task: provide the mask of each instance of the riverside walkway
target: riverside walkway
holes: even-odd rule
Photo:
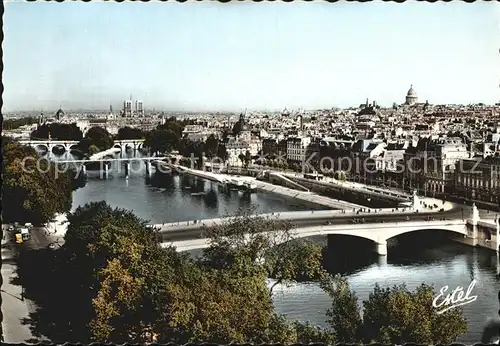
[[[255,185],[258,191],[274,193],[306,202],[315,204],[334,209],[342,209],[363,208],[363,206],[345,201],[334,199],[322,196],[313,192],[296,190],[258,180],[254,177],[230,175],[204,171],[202,170],[197,170],[174,164],[162,162],[158,159],[157,163],[162,163],[182,174],[187,174],[216,182],[220,184],[229,184],[237,182],[241,184],[248,184]]]

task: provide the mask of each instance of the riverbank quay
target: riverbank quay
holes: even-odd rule
[[[24,320],[29,318],[31,312],[35,312],[37,308],[34,302],[24,297],[24,288],[19,284],[14,282],[18,281],[16,258],[16,245],[13,240],[13,235],[8,230],[8,225],[2,225],[2,243],[1,247],[2,265],[1,271],[2,277],[1,295],[2,299],[2,304],[1,309],[3,318],[2,321],[3,342],[8,343],[19,343],[26,342],[33,343],[41,341],[33,335],[28,324],[24,323]]]
[[[316,194],[312,192],[303,192],[296,190],[273,184],[261,181],[255,179],[251,182],[256,185],[258,191],[273,193],[303,201],[305,202],[317,204],[331,209],[352,209],[365,208],[364,206],[340,200],[336,200]]]
[[[16,244],[14,240],[14,235],[8,231],[9,224],[2,225],[3,232],[2,243],[2,286],[1,290],[2,298],[2,316],[3,342],[8,343],[30,343],[49,342],[48,338],[42,335],[34,335],[30,327],[31,316],[37,313],[38,307],[35,302],[28,298],[31,292],[26,292],[20,277],[18,263],[16,258],[21,246],[25,247],[29,251],[35,251],[48,248],[55,249],[63,244],[63,237],[62,230],[56,232],[52,232],[45,227],[35,227],[30,231],[31,239],[26,241],[21,244]],[[51,248],[51,244],[59,244]]]
[[[241,176],[231,175],[192,169],[178,165],[169,164],[173,169],[177,169],[181,173],[188,174],[205,179],[216,181],[221,184],[228,184],[229,182],[238,181],[244,184],[248,184],[255,185],[258,191],[273,193],[287,197],[292,198],[306,202],[316,204],[329,209],[344,209],[363,208],[364,206],[344,201],[331,199],[312,192],[305,192],[265,182],[258,180],[254,177],[248,176]]]

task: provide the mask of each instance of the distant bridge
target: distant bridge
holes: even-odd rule
[[[113,162],[117,161],[122,162],[135,162],[146,161],[150,161],[168,158],[166,157],[142,157],[140,158],[103,158],[97,159],[75,160],[59,160],[54,162],[57,163],[82,163],[101,162]]]
[[[37,149],[44,149],[47,151],[51,151],[57,147],[64,149],[66,151],[73,149],[77,149],[79,141],[67,140],[31,140],[22,140],[18,142],[23,145],[28,145]],[[114,140],[113,148],[118,148],[122,149],[127,146],[132,146],[134,150],[138,149],[142,147],[145,139],[130,139],[128,140]]]

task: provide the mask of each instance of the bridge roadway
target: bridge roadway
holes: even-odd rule
[[[111,162],[116,161],[131,162],[129,163],[135,162],[161,159],[166,158],[168,157],[143,157],[141,158],[116,158],[110,159],[112,158],[95,159],[75,160],[59,160],[55,162],[58,163],[81,163],[100,162]]]
[[[70,150],[76,147],[79,141],[69,140],[63,140],[41,139],[30,139],[28,140],[20,140],[19,143],[23,145],[28,145],[36,148],[38,146],[43,146],[47,148],[47,150],[52,150],[54,147],[59,146],[64,147],[65,150]],[[113,148],[122,148],[122,145],[132,144],[134,148],[138,148],[143,145],[144,139],[129,139],[127,140],[114,140]]]
[[[290,221],[292,228],[298,228],[318,226],[337,225],[352,225],[353,218],[360,220],[364,218],[366,224],[389,223],[397,222],[402,223],[418,221],[427,221],[430,217],[437,221],[444,218],[447,220],[459,220],[470,217],[470,208],[464,208],[463,213],[461,207],[456,206],[448,210],[441,212],[425,211],[421,212],[409,211],[397,213],[390,210],[382,210],[382,212],[363,212],[358,214],[354,213],[339,213],[340,211],[315,211],[313,215],[315,214],[314,218],[304,216],[294,219],[289,216],[284,216],[282,219]],[[209,220],[202,220],[196,224],[192,223],[189,226],[183,223],[178,226],[174,224],[170,224],[170,229],[164,226],[160,232],[163,243],[173,243],[181,241],[187,241],[203,238],[203,226],[211,226],[220,223],[222,219],[213,219]]]

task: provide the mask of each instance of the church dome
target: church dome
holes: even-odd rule
[[[417,103],[418,101],[418,97],[414,89],[413,90],[413,85],[411,85],[410,88],[407,93],[406,98],[406,102],[404,102],[408,105],[412,105]]]
[[[412,84],[411,86],[407,93],[407,96],[413,97],[417,96],[417,95],[414,89],[413,88]]]

